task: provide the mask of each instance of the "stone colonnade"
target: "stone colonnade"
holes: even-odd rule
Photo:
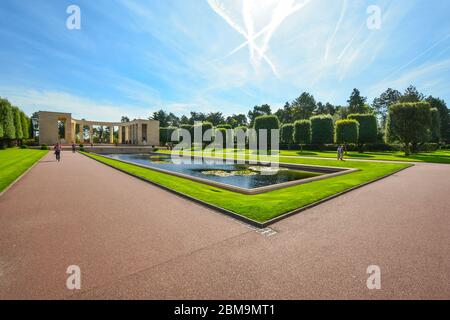
[[[72,119],[72,141],[76,141],[77,131],[75,126],[79,125],[78,132],[80,139],[80,143],[88,142],[93,144],[93,126],[100,126],[109,127],[110,132],[109,143],[114,144],[114,128],[118,126],[118,136],[117,143],[120,144],[143,145],[159,145],[159,122],[152,120],[134,120],[130,122],[110,123],[112,122],[98,122]],[[87,141],[84,138],[84,128],[89,127],[89,132]]]

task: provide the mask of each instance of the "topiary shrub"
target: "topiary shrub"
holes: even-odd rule
[[[324,145],[327,144],[332,144],[334,139],[334,129],[333,120],[331,115],[319,115],[310,118],[311,124],[311,130],[312,134],[311,143],[314,144]]]
[[[286,123],[288,124],[283,124],[281,127],[280,134],[281,142],[288,145],[293,143],[294,141],[294,125],[290,123]]]
[[[159,130],[160,140],[160,144],[163,145],[164,145],[169,142],[173,142],[171,141],[172,133],[178,128],[172,127],[168,127],[166,128],[160,128]]]
[[[376,143],[377,141],[378,129],[376,116],[373,114],[350,114],[347,118],[352,120],[356,120],[359,124],[359,135],[357,143],[359,144],[361,153],[363,150],[363,145],[370,143]]]
[[[204,148],[207,144],[211,142],[213,137],[213,131],[212,133],[213,128],[213,124],[210,122],[202,122],[202,123],[194,125],[194,132],[200,128],[201,130],[201,138],[202,148]],[[211,131],[210,136],[206,137],[206,135],[205,133],[209,130]]]
[[[426,142],[429,138],[432,121],[432,116],[430,104],[426,102],[415,102],[411,103],[398,103],[390,106],[388,114],[388,122],[385,128],[389,131],[388,136],[392,138],[393,137],[402,143],[404,147],[404,151],[407,156],[411,153],[411,146],[414,152],[418,144]]]
[[[187,130],[190,134],[191,138],[191,141],[190,141],[192,144],[194,137],[194,130],[193,132],[194,128],[193,125],[188,124],[184,124],[180,126],[180,130],[181,129]],[[181,134],[180,135],[181,137]],[[184,137],[183,138],[184,140]]]
[[[27,149],[28,147],[29,146],[23,144],[18,147],[21,149]]]
[[[216,144],[215,148],[216,147],[218,149],[225,149],[227,144],[227,129],[223,128],[216,128],[214,135],[215,136],[214,140]],[[222,140],[222,143],[220,143],[220,140]]]
[[[236,147],[241,148],[245,148],[246,144],[247,146],[248,140],[247,133],[248,127],[244,126],[239,126],[233,129],[233,140],[236,145]],[[242,132],[241,135],[243,132],[243,141],[239,141],[237,141],[238,137],[238,132]],[[237,147],[238,142],[239,142],[240,145],[238,146]],[[241,139],[242,140],[242,137],[240,137]]]
[[[258,142],[258,149],[260,148],[260,144],[259,137],[260,130],[266,129],[267,131],[267,146],[268,150],[272,150],[271,140],[272,134],[271,130],[274,129],[279,129],[279,122],[278,118],[274,115],[263,115],[265,116],[260,116],[255,118],[254,123],[254,129],[256,130]]]
[[[359,127],[359,123],[355,120],[346,119],[344,120],[339,120],[336,122],[335,135],[335,139],[336,143],[340,144],[344,144],[346,153],[347,151],[347,144],[356,144],[358,141]]]
[[[312,137],[311,128],[311,120],[307,120],[303,119],[305,120],[299,120],[295,121],[294,126],[294,128],[293,139],[296,144],[300,145],[301,149],[301,153],[303,150],[303,145],[312,143],[311,142],[311,135]]]
[[[45,144],[41,144],[41,145],[40,149],[43,150],[49,150],[48,146]]]

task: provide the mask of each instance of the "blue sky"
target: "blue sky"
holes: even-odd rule
[[[96,120],[118,120],[121,115],[144,117],[161,108],[179,115],[194,111],[220,111],[225,114],[246,113],[254,105],[267,103],[276,109],[305,91],[311,92],[317,100],[344,105],[354,86],[371,100],[390,86],[402,91],[410,84],[416,85],[422,92],[450,100],[450,1],[432,0],[371,0],[167,0],[163,1],[99,0],[72,1],[56,0],[2,0],[0,4],[0,96],[7,98],[28,113],[39,110],[72,112],[75,117]],[[81,30],[70,30],[66,28],[67,8],[72,3],[81,8]],[[369,29],[367,7],[375,4],[381,11],[381,29]]]

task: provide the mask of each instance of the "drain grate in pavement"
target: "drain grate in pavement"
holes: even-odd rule
[[[277,230],[276,232],[275,230],[268,227],[265,228],[256,230],[258,231],[255,231],[261,235],[268,237],[270,237],[276,234],[277,234]]]

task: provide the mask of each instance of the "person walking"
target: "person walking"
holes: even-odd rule
[[[343,160],[343,146],[341,145],[339,145],[337,149],[337,160]]]
[[[56,143],[56,145],[54,147],[56,159],[59,163],[60,160],[61,152],[61,145],[58,143]]]
[[[72,152],[75,153],[76,151],[76,146],[74,142],[72,144]]]

